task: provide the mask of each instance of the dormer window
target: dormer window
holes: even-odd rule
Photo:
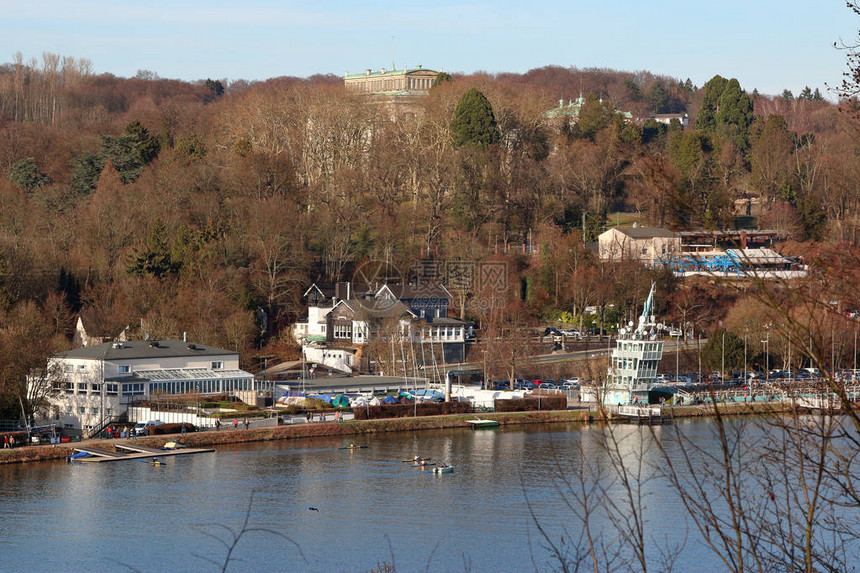
[[[219,369],[223,369],[223,361],[212,361],[211,364],[211,369],[215,370]]]

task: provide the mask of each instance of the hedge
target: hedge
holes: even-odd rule
[[[405,418],[417,416],[429,416],[451,414],[459,414],[472,413],[473,409],[471,404],[467,402],[445,402],[441,403],[425,402],[416,404],[401,404],[370,406],[359,406],[352,408],[356,420],[395,418]]]
[[[509,399],[495,400],[495,412],[501,412],[533,411],[542,410],[567,410],[567,397],[564,395],[554,395],[552,396],[530,397],[519,399]]]

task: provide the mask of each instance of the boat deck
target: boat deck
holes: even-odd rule
[[[114,446],[119,450],[125,450],[115,452],[93,447],[77,447],[73,449],[77,452],[90,454],[89,456],[71,460],[75,462],[92,463],[141,459],[169,456],[184,455],[201,453],[214,452],[215,450],[211,448],[206,449],[202,448],[179,448],[166,450],[137,445],[135,444],[119,443]]]

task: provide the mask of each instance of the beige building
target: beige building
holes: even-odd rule
[[[410,69],[388,70],[384,69],[374,72],[368,69],[363,73],[357,74],[346,73],[344,77],[344,84],[349,92],[371,94],[426,93],[432,86],[438,74],[435,70],[424,69],[420,66]]]
[[[681,250],[681,240],[680,235],[667,229],[659,228],[635,227],[618,227],[609,229],[598,237],[600,259],[613,261],[632,260],[648,263],[652,263],[657,260],[679,254]]]

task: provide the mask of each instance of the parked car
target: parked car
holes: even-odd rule
[[[577,329],[564,329],[561,331],[563,335],[570,337],[579,337],[581,332]]]
[[[540,382],[539,387],[543,389],[556,389],[557,387],[555,383],[555,380],[545,380],[545,381]]]
[[[137,436],[148,435],[149,429],[150,427],[154,427],[163,424],[163,422],[159,420],[152,420],[144,422],[138,422],[132,429],[133,435]]]

